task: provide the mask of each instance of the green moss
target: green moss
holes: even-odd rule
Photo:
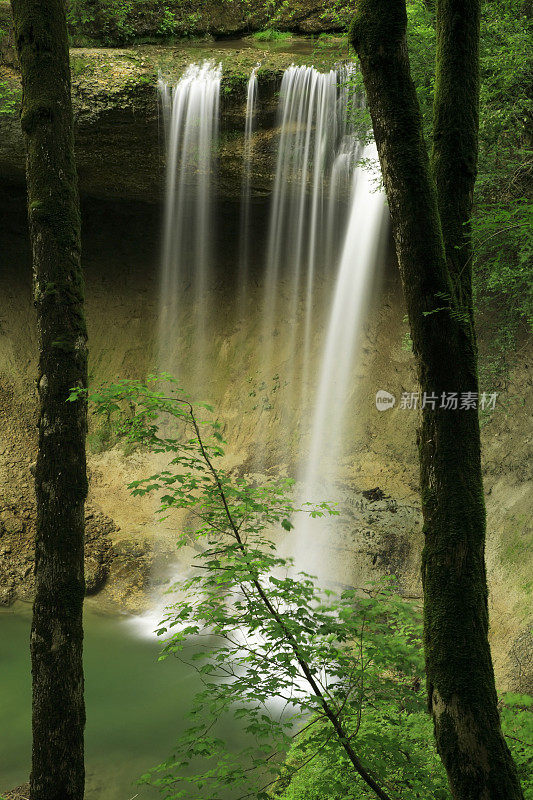
[[[222,96],[228,99],[241,96],[244,97],[249,76],[249,72],[247,71],[240,74],[223,74],[221,85]],[[234,132],[237,134],[240,132],[236,131]]]
[[[405,3],[391,2],[387,0],[358,0],[355,4],[355,14],[350,29],[350,41],[360,56],[379,57],[386,51],[393,50],[406,35],[407,23],[407,17]]]
[[[253,38],[260,42],[267,41],[286,41],[292,39],[292,34],[288,32],[285,32],[274,29],[264,29],[266,30],[259,31],[253,34]]]
[[[75,55],[70,58],[71,77],[77,77],[94,73],[95,68],[93,60],[79,55]]]
[[[524,553],[529,551],[526,531],[528,523],[528,518],[524,515],[514,515],[510,518],[513,525],[512,531],[504,534],[501,551],[501,557],[503,562],[513,566],[518,566],[524,564]]]

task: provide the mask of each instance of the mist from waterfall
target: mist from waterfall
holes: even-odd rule
[[[209,307],[209,283],[212,261],[213,225],[212,195],[215,149],[218,139],[221,75],[221,67],[210,60],[199,64],[191,64],[180,79],[173,85],[161,76],[158,83],[164,122],[167,154],[166,167],[166,181],[160,297],[159,367],[170,372],[180,371],[179,356],[175,357],[177,337],[182,336],[183,310],[186,304],[193,307],[193,330],[187,350],[200,372],[205,364],[207,340],[207,323]]]

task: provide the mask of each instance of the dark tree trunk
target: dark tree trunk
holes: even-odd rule
[[[39,448],[35,478],[37,502],[37,521],[35,567],[36,590],[31,638],[33,693],[33,745],[30,793],[32,800],[82,800],[84,792],[83,732],[85,719],[82,656],[82,613],[84,593],[84,504],[87,488],[85,458],[86,404],[82,400],[67,402],[71,386],[86,386],[87,370],[86,330],[83,312],[83,288],[80,261],[80,214],[73,146],[73,128],[66,18],[63,0],[12,0],[16,40],[22,74],[23,98],[21,121],[26,143],[29,222],[33,257],[34,297],[37,310],[40,347],[38,387],[40,405],[39,426]]]
[[[472,252],[470,222],[477,169],[479,113],[479,48],[480,0],[437,0],[437,60],[433,128],[433,145],[431,162],[437,190],[438,204],[448,268],[456,289],[458,300],[467,312],[472,312]]]
[[[419,441],[425,544],[422,566],[425,624],[425,648],[429,707],[433,717],[437,744],[455,798],[462,800],[514,800],[523,797],[515,768],[501,731],[488,637],[487,587],[484,556],[485,518],[477,411],[440,408],[442,392],[477,392],[477,359],[472,315],[471,280],[466,264],[470,251],[468,228],[462,224],[469,216],[477,153],[477,40],[477,3],[439,2],[439,61],[437,65],[436,132],[433,160],[436,182],[432,179],[407,52],[405,0],[360,0],[350,35],[360,60],[389,205],[399,265],[405,293],[421,392],[436,398],[434,410],[430,401],[423,410]],[[460,53],[453,57],[453,36],[459,33],[465,39],[456,41]],[[460,23],[457,17],[460,7],[465,9]],[[454,85],[461,82],[454,101]],[[465,125],[459,143],[455,140]]]

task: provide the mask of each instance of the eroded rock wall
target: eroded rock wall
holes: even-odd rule
[[[159,72],[177,81],[190,63],[211,59],[222,64],[220,141],[217,184],[219,196],[238,200],[241,187],[241,171],[243,152],[243,133],[247,82],[252,69],[258,65],[259,96],[252,176],[253,195],[260,196],[270,193],[275,165],[274,141],[278,133],[276,112],[277,94],[283,72],[291,63],[306,63],[312,59],[318,68],[329,68],[338,58],[347,56],[347,46],[341,38],[336,45],[314,52],[312,45],[304,42],[300,51],[292,52],[290,44],[273,49],[266,49],[252,41],[234,41],[217,45],[201,43],[171,47],[145,46],[121,49],[111,48],[76,48],[71,50],[76,155],[81,193],[92,197],[159,202],[161,198],[164,172],[164,134],[157,93],[157,81]],[[0,178],[23,185],[24,179],[24,150],[19,118],[21,95],[19,74],[15,68],[0,63]]]
[[[342,504],[334,539],[326,525],[318,530],[316,541],[336,583],[353,586],[384,573],[396,574],[406,595],[420,598],[419,561],[422,544],[416,445],[417,412],[405,410],[377,411],[373,398],[380,387],[396,393],[416,390],[414,360],[405,343],[406,328],[401,287],[391,259],[387,259],[377,297],[365,323],[346,431],[346,443],[335,490]],[[2,196],[3,225],[0,252],[0,486],[0,581],[3,602],[31,597],[34,512],[31,465],[35,457],[35,383],[36,344],[23,193],[16,189]],[[94,384],[119,377],[144,377],[157,367],[158,269],[160,208],[152,204],[85,200],[83,210],[84,267],[86,271],[91,380]],[[292,405],[290,383],[284,380],[288,362],[283,343],[290,338],[291,320],[280,319],[276,331],[277,382],[268,382],[258,351],[259,313],[252,313],[244,329],[235,313],[234,252],[229,244],[236,239],[238,205],[227,199],[219,208],[217,251],[220,255],[212,288],[217,300],[213,312],[214,333],[209,355],[210,373],[201,395],[215,403],[228,443],[228,464],[240,471],[254,471],[254,444],[259,436],[266,444],[268,472],[295,473],[297,432],[305,429],[311,409]],[[492,416],[484,421],[483,434],[488,527],[487,556],[490,582],[493,652],[501,685],[531,690],[531,644],[527,629],[531,582],[527,553],[531,537],[529,517],[531,483],[527,468],[531,441],[526,437],[531,383],[526,350]],[[87,509],[88,539],[87,567],[93,591],[99,591],[99,602],[113,609],[141,610],[147,606],[154,565],[159,575],[176,559],[175,540],[188,521],[178,516],[163,525],[155,519],[153,502],[132,499],[125,484],[151,473],[153,462],[142,453],[127,453],[119,446],[110,447],[105,433],[92,418],[89,439],[90,496]],[[257,253],[264,251],[268,203],[256,201]],[[312,371],[317,372],[326,320],[317,320],[313,338]],[[260,309],[261,256],[255,265],[258,286],[250,307]],[[323,276],[320,289],[330,292],[332,276]],[[185,368],[180,377],[187,387],[193,370]],[[185,351],[186,338],[175,345]]]

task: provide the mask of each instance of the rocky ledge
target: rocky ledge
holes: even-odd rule
[[[272,184],[273,162],[273,140],[276,135],[276,94],[284,70],[292,63],[314,63],[317,67],[328,68],[337,61],[349,57],[345,40],[333,38],[319,44],[310,40],[291,39],[281,44],[263,45],[250,38],[219,43],[199,42],[169,46],[145,45],[126,48],[72,48],[71,55],[77,162],[81,192],[88,196],[158,202],[161,197],[164,167],[163,137],[157,92],[157,77],[161,73],[176,80],[191,62],[211,59],[222,64],[223,72],[222,84],[218,190],[222,197],[238,197],[241,190],[241,179],[246,86],[252,68],[258,65],[259,95],[252,184],[257,195],[269,193]],[[20,77],[16,67],[5,64],[0,67],[0,177],[16,184],[24,181],[24,150],[19,118],[21,96]]]

